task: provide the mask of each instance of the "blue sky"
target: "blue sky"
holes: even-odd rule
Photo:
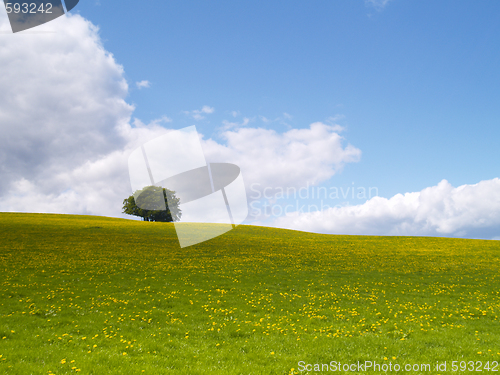
[[[344,135],[347,141],[363,151],[362,161],[348,166],[330,182],[337,186],[348,186],[354,181],[356,185],[379,187],[380,195],[388,197],[401,192],[417,191],[437,183],[444,178],[454,185],[471,184],[498,176],[500,100],[499,70],[500,2],[416,1],[393,1],[378,7],[363,1],[317,1],[313,2],[259,1],[182,1],[148,1],[148,5],[137,7],[133,1],[81,1],[77,12],[99,26],[104,45],[125,68],[126,78],[132,82],[147,80],[152,83],[149,89],[131,89],[129,102],[136,104],[135,116],[146,122],[165,115],[174,120],[171,126],[178,128],[192,124],[181,112],[207,105],[215,108],[214,116],[195,125],[207,136],[215,136],[224,119],[234,121],[230,111],[239,111],[241,116],[254,119],[251,125],[271,128],[281,132],[290,128],[280,122],[267,124],[259,120],[259,115],[271,119],[282,118],[284,112],[293,116],[285,122],[294,128],[306,128],[311,122],[323,121],[332,116],[344,116],[338,123],[346,128]]]
[[[137,2],[81,0],[70,16],[60,18],[36,29],[55,32],[51,34],[0,35],[5,50],[0,58],[6,66],[18,67],[20,62],[46,76],[43,87],[27,77],[13,85],[8,82],[16,73],[5,73],[0,85],[6,97],[46,96],[47,87],[67,80],[74,91],[63,93],[70,101],[65,112],[74,126],[62,122],[63,115],[32,113],[34,119],[46,118],[46,123],[37,127],[39,144],[30,138],[32,127],[14,134],[16,121],[4,116],[3,129],[13,136],[5,138],[5,155],[0,155],[4,176],[10,176],[0,188],[0,211],[31,211],[33,190],[39,191],[45,204],[34,207],[34,211],[97,214],[120,217],[120,212],[98,203],[97,195],[111,197],[112,193],[100,187],[113,172],[104,173],[102,165],[121,165],[133,144],[165,128],[179,129],[194,124],[206,141],[207,158],[232,157],[242,165],[247,188],[253,183],[299,188],[316,179],[316,185],[330,188],[375,187],[384,201],[352,198],[330,200],[327,204],[351,207],[335,213],[339,218],[358,218],[364,225],[347,226],[298,213],[290,218],[256,218],[252,223],[331,233],[444,235],[500,239],[500,183],[498,179],[500,99],[500,2],[379,0],[319,1],[148,1],[137,7]],[[301,165],[294,180],[278,176],[280,168],[259,174],[254,168],[288,157],[294,164],[292,145],[299,129],[305,130],[296,138],[312,157],[309,169]],[[251,163],[252,150],[269,151],[258,141],[263,134],[274,136],[275,158]],[[84,140],[77,145],[47,152],[51,137],[60,132]],[[48,169],[61,178],[57,188],[42,177]],[[230,139],[248,140],[245,151],[231,143]],[[280,199],[277,204],[297,203],[295,199]],[[30,56],[21,51],[24,45],[32,48]],[[319,203],[318,199],[308,198],[299,203]],[[292,164],[280,169],[293,174]],[[319,150],[336,150],[329,156]],[[82,170],[93,178],[82,179]],[[71,113],[80,112],[79,123]],[[96,125],[89,126],[89,119],[97,119]],[[7,30],[6,17],[0,29]],[[276,180],[263,178],[274,173]],[[20,149],[19,142],[31,146]],[[75,75],[68,72],[78,65]]]

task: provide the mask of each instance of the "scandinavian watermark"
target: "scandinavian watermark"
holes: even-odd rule
[[[292,187],[265,187],[258,183],[253,183],[250,187],[250,213],[251,217],[259,218],[266,217],[279,217],[284,215],[310,213],[317,212],[327,216],[335,215],[335,209],[339,209],[350,205],[346,199],[361,200],[365,201],[377,196],[379,191],[377,187],[372,187],[356,186],[352,182],[352,186],[344,187],[330,186],[330,187],[310,185],[308,181],[306,185],[300,188]],[[342,202],[337,204],[334,202]]]
[[[250,199],[259,199],[264,198],[269,200],[273,199],[273,200],[285,198],[302,199],[327,199],[331,200],[336,199],[369,199],[375,196],[378,196],[378,187],[371,187],[355,186],[353,182],[351,187],[338,187],[334,186],[330,187],[319,186],[313,186],[308,182],[306,182],[306,186],[300,188],[292,187],[264,187],[258,183],[251,184],[250,189],[251,192]]]

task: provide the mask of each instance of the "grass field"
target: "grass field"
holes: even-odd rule
[[[411,373],[450,373],[452,361],[457,361],[458,368],[471,361],[489,374],[500,359],[500,241],[403,237],[334,236],[241,225],[226,235],[180,250],[172,224],[142,222],[99,217],[2,213],[0,219],[0,373],[5,374],[298,374],[315,373],[313,364],[372,362],[380,365],[431,364],[432,371],[415,370]],[[435,371],[436,362],[447,362],[447,372]]]

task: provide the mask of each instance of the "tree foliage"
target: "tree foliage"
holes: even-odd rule
[[[153,221],[168,222],[179,221],[181,217],[181,211],[179,207],[180,200],[175,196],[175,192],[161,187],[153,186],[149,186],[137,191],[123,201],[123,213],[140,217],[145,221]]]

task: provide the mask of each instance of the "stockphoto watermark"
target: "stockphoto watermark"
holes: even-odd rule
[[[324,214],[331,214],[333,209],[349,206],[351,200],[365,201],[377,196],[379,191],[377,187],[372,187],[356,186],[353,181],[351,186],[343,187],[332,186],[328,187],[322,186],[311,186],[308,181],[306,185],[300,188],[292,187],[274,187],[264,186],[258,183],[253,183],[250,187],[250,215],[253,217],[277,217],[293,213],[302,213],[321,212]]]
[[[413,364],[386,363],[379,363],[375,361],[368,361],[345,363],[336,361],[332,361],[328,363],[308,363],[305,361],[298,361],[298,372],[359,372],[357,373],[368,372],[384,373],[391,372],[416,372],[418,373],[436,371],[446,371],[446,361],[444,364],[437,362],[434,367],[428,363]]]
[[[305,361],[298,361],[298,373],[304,372],[309,373],[313,372],[317,373],[322,372],[341,372],[345,373],[354,372],[361,373],[370,372],[379,373],[397,372],[416,373],[418,374],[436,372],[441,373],[450,372],[454,373],[491,371],[496,372],[500,371],[499,361],[481,361],[483,360],[474,361],[452,360],[438,361],[434,363],[400,363],[389,361],[385,358],[384,362],[380,362],[368,360],[353,362],[348,362],[332,361],[328,363],[309,363]],[[296,369],[292,369],[294,374]]]

